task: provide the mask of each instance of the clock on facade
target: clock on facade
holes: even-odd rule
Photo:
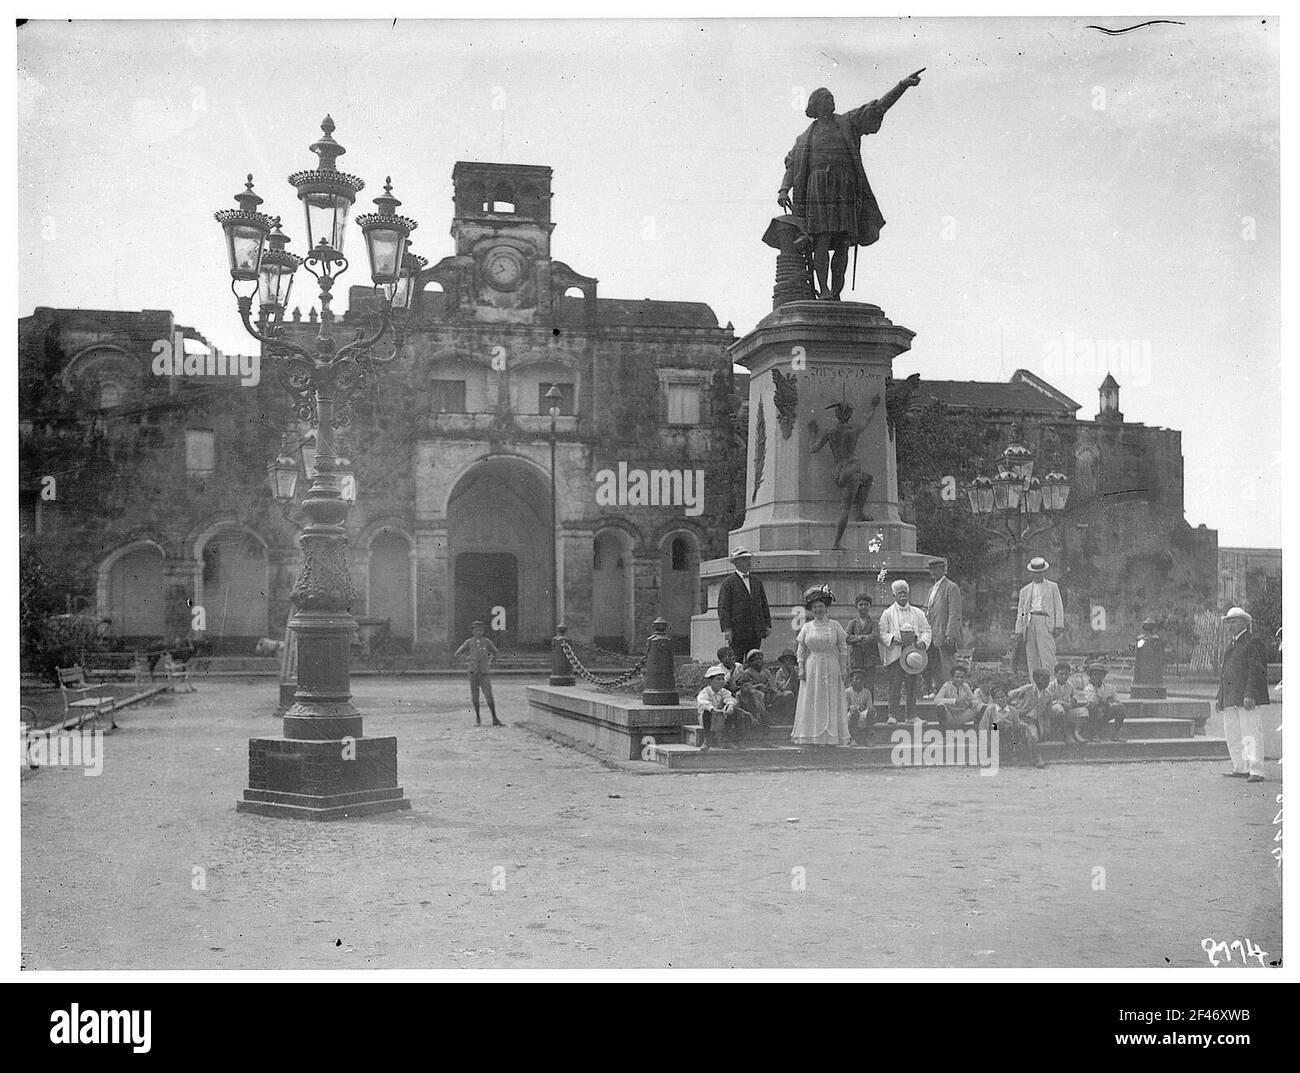
[[[513,247],[499,246],[488,251],[483,262],[483,271],[490,285],[501,290],[511,290],[519,285],[524,271],[524,262],[522,256]]]

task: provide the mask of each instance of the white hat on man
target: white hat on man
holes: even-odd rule
[[[748,558],[752,557],[752,553],[749,549],[742,547],[738,547],[731,552],[728,558],[733,562],[741,558]]]
[[[1027,564],[1027,568],[1030,572],[1037,573],[1042,573],[1047,571],[1050,565],[1047,560],[1041,557],[1035,557]]]
[[[1222,621],[1227,621],[1233,619],[1244,619],[1249,622],[1253,622],[1252,616],[1242,608],[1234,606],[1228,610],[1228,612],[1222,616]]]

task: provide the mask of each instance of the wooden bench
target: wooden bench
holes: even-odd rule
[[[97,695],[96,691],[100,686],[87,681],[84,669],[80,664],[69,668],[56,668],[65,711],[64,729],[82,726],[88,717],[97,729],[99,718],[104,714],[110,714],[110,729],[118,729],[113,714],[116,697]]]

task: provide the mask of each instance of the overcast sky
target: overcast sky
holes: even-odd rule
[[[1274,19],[1195,18],[1111,37],[1085,26],[1139,22],[1096,18],[625,22],[30,23],[19,30],[19,314],[37,307],[167,308],[226,351],[251,351],[234,309],[215,209],[230,207],[247,171],[302,253],[305,232],[287,175],[315,163],[307,149],[327,111],[347,152],[339,166],[367,180],[356,211],[367,211],[389,173],[406,212],[421,221],[414,247],[433,261],[451,252],[451,167],[460,159],[546,164],[554,168],[553,256],[600,280],[601,296],[703,301],[742,335],[770,309],[775,254],[759,240],[775,206],[784,155],[805,125],[803,94],[826,84],[842,111],[881,95],[914,69],[928,68],[863,146],[868,175],[888,223],[879,243],[860,252],[854,299],[873,302],[918,335],[894,371],[936,379],[1004,379],[1021,366],[1045,377],[1095,415],[1102,369],[1088,347],[1111,340],[1125,418],[1183,431],[1188,521],[1219,529],[1221,545],[1280,546],[1278,31]],[[368,283],[359,234],[352,232],[348,283]],[[308,302],[310,278],[302,277],[295,299]]]

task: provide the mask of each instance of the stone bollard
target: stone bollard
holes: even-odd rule
[[[552,667],[548,685],[555,686],[574,686],[575,682],[572,667],[562,645],[566,640],[567,626],[562,624],[556,627],[557,634],[552,640]]]
[[[1156,632],[1156,621],[1147,618],[1142,625],[1142,633],[1135,643],[1134,650],[1135,655],[1133,679],[1129,694],[1133,699],[1166,699],[1167,691],[1163,681],[1165,658],[1165,644]]]
[[[646,659],[643,674],[643,684],[642,703],[646,705],[675,705],[679,703],[675,677],[675,668],[672,638],[667,633],[668,623],[661,617],[657,617],[652,624],[654,632],[647,642]]]

